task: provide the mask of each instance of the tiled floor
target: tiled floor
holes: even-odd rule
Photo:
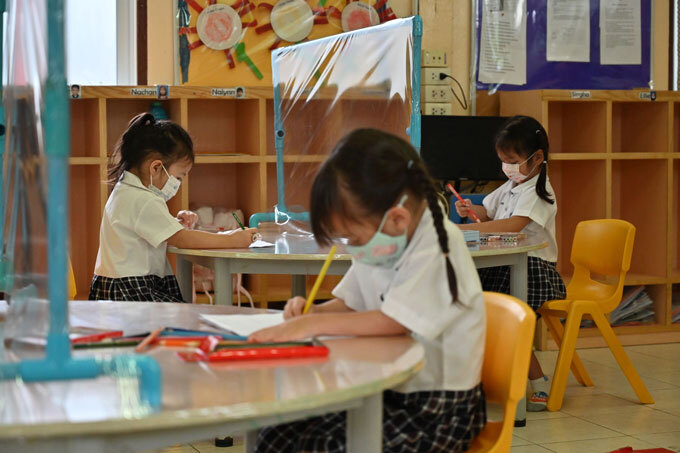
[[[602,453],[628,446],[638,449],[661,447],[680,453],[680,344],[625,347],[627,352],[657,403],[648,406],[640,405],[628,383],[608,349],[579,350],[579,354],[595,383],[595,387],[585,388],[578,385],[574,379],[570,378],[562,410],[554,413],[547,412],[528,414],[527,427],[514,429],[512,453],[535,453],[546,452],[569,453]],[[162,450],[166,453],[243,453],[243,447],[215,448],[212,441]],[[552,373],[558,352],[537,352],[545,372]]]

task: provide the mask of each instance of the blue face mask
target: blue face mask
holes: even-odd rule
[[[347,249],[356,261],[369,265],[387,268],[393,267],[402,255],[407,245],[407,231],[398,236],[391,236],[386,234],[381,231],[386,220],[387,211],[383,217],[379,226],[376,232],[368,242],[363,245],[357,246],[353,246],[347,245]],[[397,206],[402,206],[408,195],[404,195]]]

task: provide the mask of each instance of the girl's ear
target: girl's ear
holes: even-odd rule
[[[385,230],[395,234],[402,234],[407,231],[411,222],[412,218],[411,212],[403,206],[396,206],[391,208],[386,222],[387,224]]]
[[[157,159],[150,161],[149,166],[150,174],[155,175],[162,171],[163,164],[161,160],[160,159]]]
[[[542,162],[545,160],[545,156],[543,151],[542,149],[538,149],[535,154],[534,156],[534,160],[538,160],[538,162]]]

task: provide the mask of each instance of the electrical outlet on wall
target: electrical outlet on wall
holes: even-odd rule
[[[446,52],[442,50],[423,50],[422,52],[421,67],[448,67],[447,56]]]
[[[448,85],[449,81],[446,77],[442,79],[439,74],[444,74],[449,75],[448,68],[423,68],[421,75],[421,85]]]
[[[423,108],[422,110],[424,115],[452,115],[451,103],[422,103]]]
[[[450,102],[453,100],[453,95],[451,91],[450,87],[445,86],[441,85],[422,85],[421,88],[421,102],[429,103],[433,102],[437,103]]]

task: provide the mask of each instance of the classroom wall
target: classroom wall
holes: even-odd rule
[[[470,48],[471,0],[420,0],[419,6],[424,25],[423,49],[440,49],[446,51],[452,63],[450,69],[452,74],[461,84],[469,100],[469,74]],[[148,0],[148,84],[172,84],[174,79],[173,56],[174,23],[172,1],[164,0]],[[669,44],[669,0],[652,0],[654,4],[653,26],[653,58],[655,90],[668,90]],[[498,114],[498,99],[483,94],[477,102],[478,114]],[[412,0],[391,0],[392,7],[399,16],[411,14]],[[453,114],[466,114],[455,99],[452,104]]]

